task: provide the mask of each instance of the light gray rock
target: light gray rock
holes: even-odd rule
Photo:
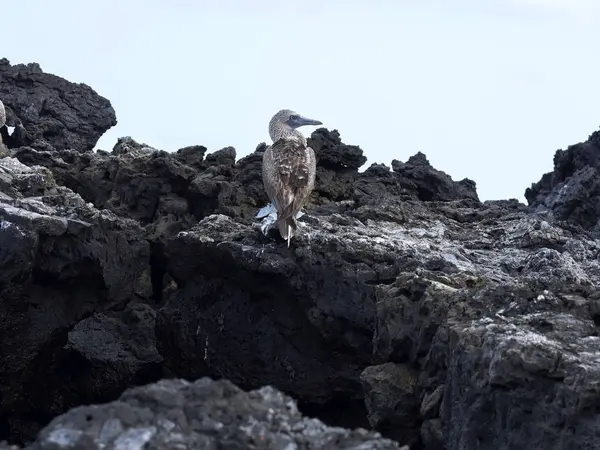
[[[216,381],[204,378],[192,383],[181,380],[165,380],[152,384],[127,390],[118,400],[107,404],[78,407],[55,419],[41,431],[38,440],[27,450],[118,450],[125,449],[172,450],[225,448],[242,450],[248,448],[282,450],[300,449],[329,450],[391,450],[401,448],[397,443],[383,438],[377,433],[360,429],[354,430],[326,426],[321,421],[304,417],[300,414],[294,401],[269,385],[247,393],[226,380]]]

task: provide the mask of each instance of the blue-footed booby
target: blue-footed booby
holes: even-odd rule
[[[262,170],[263,183],[267,194],[276,212],[276,224],[283,239],[287,240],[288,248],[291,239],[295,234],[297,227],[296,219],[301,215],[301,210],[314,187],[316,172],[316,159],[313,149],[308,146],[306,139],[297,129],[302,126],[311,125],[322,125],[322,122],[304,117],[292,110],[283,109],[273,116],[269,124],[269,133],[273,144],[267,147],[263,155]],[[263,208],[256,217],[265,216],[267,211]]]
[[[1,128],[5,125],[6,119],[6,114],[4,105],[2,101],[0,99],[0,128]]]

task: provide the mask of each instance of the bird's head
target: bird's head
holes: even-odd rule
[[[280,121],[295,129],[302,126],[311,125],[315,126],[318,125],[322,125],[321,121],[316,120],[305,117],[291,110],[281,110],[277,115]]]
[[[310,125],[322,125],[321,121],[316,120],[305,117],[292,110],[286,109],[282,109],[274,115],[270,122],[269,130],[274,141],[278,138],[287,133],[286,132],[290,132],[300,127]]]

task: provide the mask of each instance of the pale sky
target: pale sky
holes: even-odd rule
[[[119,123],[102,137],[97,147],[110,151],[119,136],[132,136],[135,140],[168,151],[199,143],[212,151],[231,145],[240,157],[252,152],[260,141],[269,142],[268,121],[276,111],[285,107],[321,121],[327,129],[338,129],[344,142],[361,146],[369,160],[363,170],[374,162],[405,161],[419,150],[425,153],[433,166],[459,180],[465,177],[475,180],[481,200],[516,197],[524,202],[523,191],[551,167],[555,150],[584,140],[600,126],[600,1],[594,0],[305,0],[296,1],[264,0],[86,0],[23,0],[2,6],[2,55],[14,63],[38,62],[44,71],[87,84],[112,102]],[[302,131],[308,136],[315,127],[305,127]]]

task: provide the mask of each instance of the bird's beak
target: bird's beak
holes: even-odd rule
[[[298,125],[296,126],[301,126],[314,125],[312,126],[318,125],[322,125],[322,122],[320,121],[304,117],[305,116],[299,116],[296,122]]]

